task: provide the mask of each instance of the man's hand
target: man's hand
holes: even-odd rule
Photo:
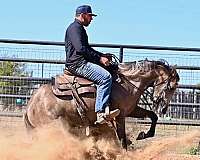
[[[106,66],[109,66],[110,64],[110,60],[106,57],[102,56],[100,59],[100,63]]]
[[[109,61],[112,61],[112,54],[110,53],[105,53],[107,54],[103,54],[103,56],[108,58]]]

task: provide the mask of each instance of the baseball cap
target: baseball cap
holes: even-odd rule
[[[97,15],[92,13],[92,11],[91,6],[87,5],[84,5],[77,7],[76,12],[76,14],[87,13],[87,14],[91,14],[93,16],[97,16]]]

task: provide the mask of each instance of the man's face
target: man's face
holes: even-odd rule
[[[87,25],[88,27],[90,23],[93,19],[93,16],[90,14],[89,14],[85,13],[87,14],[82,14],[83,21],[82,24],[87,27]]]

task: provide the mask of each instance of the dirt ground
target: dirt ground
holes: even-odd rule
[[[3,160],[195,160],[200,159],[200,157],[196,155],[190,155],[188,151],[193,147],[197,147],[200,140],[200,128],[196,127],[180,126],[169,126],[159,125],[157,128],[155,137],[144,140],[138,141],[135,140],[137,135],[140,131],[146,130],[149,126],[132,123],[127,125],[127,136],[132,140],[133,144],[129,146],[128,151],[121,150],[113,141],[100,140],[96,142],[91,137],[86,139],[80,139],[66,132],[63,132],[62,128],[54,125],[45,127],[41,129],[35,134],[34,138],[30,138],[27,134],[23,125],[22,118],[4,118],[0,117],[0,159]]]

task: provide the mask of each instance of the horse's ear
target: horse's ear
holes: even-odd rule
[[[175,65],[171,66],[175,69],[177,68],[177,64]]]
[[[180,79],[180,78],[176,70],[177,66],[178,65],[173,65],[172,67],[171,65],[171,70],[174,75],[176,76],[178,82]]]
[[[170,66],[171,73],[172,72],[174,72],[176,70],[177,66],[178,65],[172,65],[174,66]]]

